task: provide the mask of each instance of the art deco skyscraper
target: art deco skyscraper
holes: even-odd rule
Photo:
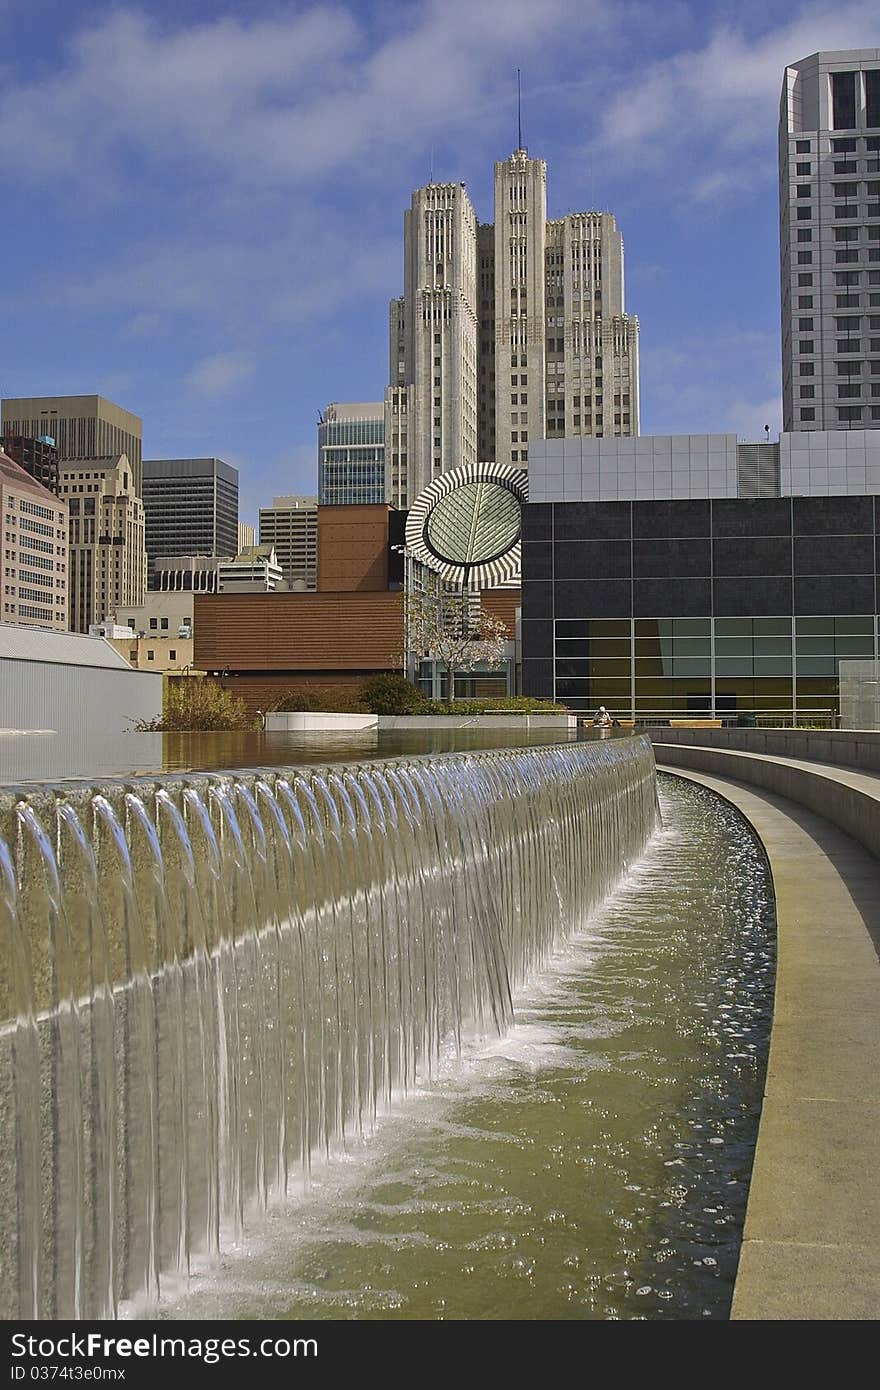
[[[390,361],[390,386],[386,396],[386,462],[391,500],[404,507],[436,477],[449,468],[477,460],[477,358],[476,215],[463,184],[430,184],[413,192],[411,207],[404,216],[404,297],[391,304]],[[408,448],[405,469],[400,460],[400,418],[407,415]],[[399,474],[395,487],[393,454],[397,453]]]
[[[880,48],[816,53],[784,69],[779,130],[783,398],[783,428],[790,431],[880,428]]]
[[[495,165],[494,224],[478,225],[463,185],[430,185],[415,192],[411,210],[405,214],[405,294],[390,305],[390,386],[386,394],[386,496],[396,506],[408,506],[428,483],[446,469],[474,461],[496,461],[527,468],[529,439],[570,435],[636,435],[639,427],[638,320],[625,313],[622,239],[610,212],[585,212],[547,221],[547,165],[521,148]]]

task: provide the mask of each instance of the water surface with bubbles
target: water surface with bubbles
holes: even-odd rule
[[[577,1319],[719,1319],[729,1315],[761,1102],[772,1005],[775,928],[770,878],[761,846],[737,812],[705,789],[661,775],[663,826],[621,886],[582,930],[516,996],[514,1025],[498,1040],[468,1043],[460,1055],[446,1054],[439,1075],[398,1103],[369,1136],[355,1139],[312,1172],[309,1189],[266,1213],[210,1267],[163,1297],[159,1315],[166,1318]]]

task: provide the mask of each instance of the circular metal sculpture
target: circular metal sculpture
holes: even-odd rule
[[[413,556],[449,582],[487,587],[520,578],[521,552],[521,509],[528,496],[527,476],[523,471],[495,463],[482,463],[449,470],[431,483],[418,497],[410,510],[406,530],[407,547]]]

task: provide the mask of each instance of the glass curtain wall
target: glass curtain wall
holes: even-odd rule
[[[556,620],[554,626],[554,697],[576,710],[589,711],[603,703],[616,717],[639,720],[697,717],[725,718],[748,712],[764,723],[816,720],[826,724],[836,714],[839,660],[872,658],[879,654],[874,616],[789,616]]]

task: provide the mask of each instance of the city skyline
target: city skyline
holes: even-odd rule
[[[242,516],[250,521],[273,494],[312,492],[316,481],[315,419],[328,400],[379,400],[387,380],[387,302],[399,292],[403,215],[413,190],[428,180],[464,181],[481,223],[492,218],[490,168],[516,146],[515,67],[523,67],[523,143],[550,168],[550,217],[592,207],[613,212],[627,249],[627,298],[641,323],[641,430],[646,433],[727,429],[755,439],[781,425],[776,124],[783,68],[818,50],[880,44],[880,18],[869,5],[743,5],[685,4],[661,15],[648,6],[624,5],[614,12],[553,0],[542,6],[487,4],[465,24],[462,5],[300,7],[254,4],[245,22],[213,0],[189,6],[184,22],[164,2],[97,15],[83,4],[36,0],[0,10],[0,39],[6,52],[0,142],[7,171],[6,228],[14,282],[7,296],[0,385],[3,396],[102,393],[144,418],[145,450],[152,457],[221,456],[242,473]]]

